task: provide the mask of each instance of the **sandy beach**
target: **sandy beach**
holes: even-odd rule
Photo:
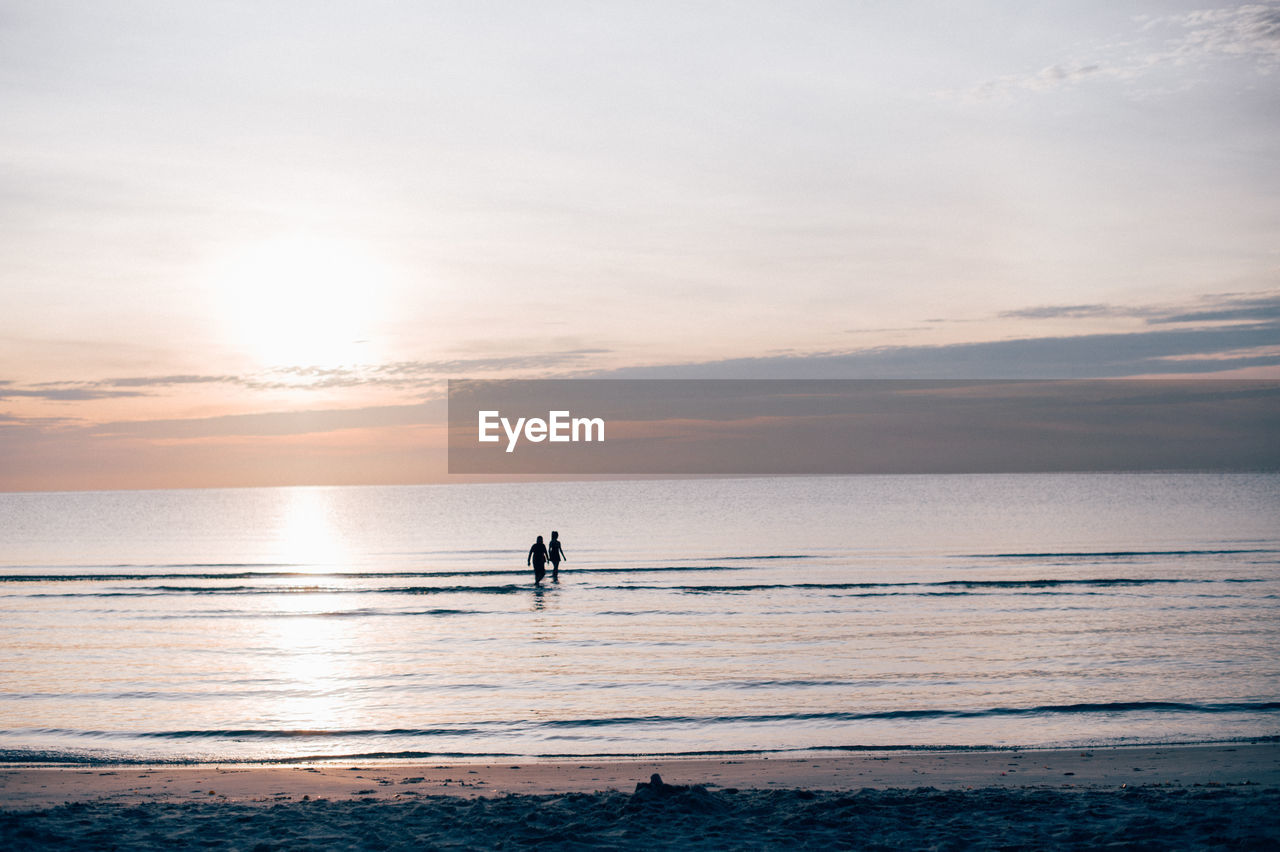
[[[200,847],[241,849],[480,848],[544,844],[564,848],[782,848],[786,847],[969,848],[1116,846],[1120,848],[1272,848],[1280,839],[1280,743],[1045,750],[875,751],[828,756],[460,763],[335,763],[314,765],[51,768],[0,769],[0,845],[16,850],[77,845],[106,848]]]

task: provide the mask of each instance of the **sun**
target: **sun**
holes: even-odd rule
[[[243,247],[216,265],[211,279],[216,313],[223,339],[264,367],[287,366],[331,367],[375,360],[373,350],[378,322],[385,317],[386,273],[375,257],[352,242],[309,234],[288,234]]]

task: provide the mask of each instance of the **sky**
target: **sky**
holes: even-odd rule
[[[1280,3],[1124,2],[825,3],[0,2],[0,441],[0,491],[446,481],[443,395],[448,378],[955,378],[1280,377]]]

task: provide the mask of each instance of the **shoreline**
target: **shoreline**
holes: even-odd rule
[[[668,784],[699,785],[708,789],[836,791],[932,787],[941,790],[992,788],[1124,788],[1138,786],[1280,786],[1280,742],[1255,743],[1115,746],[1065,749],[1015,748],[984,750],[875,750],[827,755],[769,757],[744,755],[660,757],[450,760],[330,760],[296,764],[75,765],[71,766],[0,765],[0,811],[44,809],[70,802],[108,802],[121,804],[200,802],[274,803],[309,800],[409,801],[426,796],[488,797],[512,794],[539,795],[628,791],[657,772]]]

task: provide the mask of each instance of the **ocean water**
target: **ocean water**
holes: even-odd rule
[[[1232,740],[1280,735],[1280,474],[876,476],[121,492],[0,494],[0,761],[243,761],[334,758],[664,754],[882,747],[1084,745]],[[568,556],[558,582],[535,588],[524,557],[535,536],[559,529]]]

